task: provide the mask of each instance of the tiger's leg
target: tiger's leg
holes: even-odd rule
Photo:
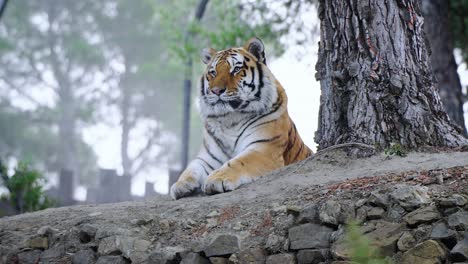
[[[197,188],[200,188],[202,183],[203,183],[210,173],[221,166],[223,161],[217,158],[209,148],[205,140],[200,151],[196,158],[192,161],[189,164],[185,170],[181,175],[176,183],[171,186],[170,193],[173,199],[177,199],[188,196],[195,192]]]
[[[221,168],[213,171],[208,177],[202,187],[203,191],[208,194],[213,194],[231,191],[237,188],[241,185],[252,181],[257,177],[284,166],[284,161],[281,152],[273,148],[264,148],[260,150],[247,150],[224,164]]]

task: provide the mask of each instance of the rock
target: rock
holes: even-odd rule
[[[430,237],[432,239],[440,240],[443,243],[449,248],[453,248],[457,242],[456,237],[456,232],[453,230],[449,229],[445,223],[443,222],[439,222],[433,226]]]
[[[379,248],[381,255],[386,256],[392,256],[397,250],[397,242],[400,238],[406,225],[402,224],[393,223],[381,220],[369,222],[367,226],[360,227],[365,236],[369,238],[372,246]],[[346,260],[351,258],[351,253],[348,245],[346,241],[346,233],[341,233],[331,248],[331,253],[334,259],[342,259]]]
[[[75,253],[72,257],[72,263],[75,264],[94,264],[96,261],[96,255],[93,250],[87,249],[85,250],[81,250]]]
[[[221,215],[218,211],[214,210],[215,211],[212,211],[205,217],[210,218],[215,218]]]
[[[192,253],[188,253],[182,260],[180,264],[210,264],[211,262],[206,258],[197,253],[190,252]]]
[[[296,263],[296,259],[294,255],[295,254],[286,253],[282,253],[284,254],[279,254],[268,256],[266,260],[266,264],[294,264]]]
[[[266,253],[263,249],[259,248],[250,248],[252,249],[248,249],[240,251],[237,255],[240,264],[261,264],[265,263],[266,259]]]
[[[59,232],[58,231],[58,230],[53,228],[49,226],[42,226],[37,232],[38,235],[41,236],[51,236]]]
[[[426,225],[422,224],[415,229],[413,231],[413,235],[417,242],[422,242],[428,239],[429,239],[432,230],[432,226],[430,225]]]
[[[437,220],[441,218],[441,216],[439,212],[435,206],[429,206],[427,207],[421,208],[409,213],[403,218],[410,226],[414,226],[418,225],[422,223],[429,223]]]
[[[155,250],[150,253],[148,259],[148,263],[154,263],[167,264],[178,263],[182,260],[181,253],[186,252],[187,251],[183,248],[179,247],[166,247],[164,248],[160,248]]]
[[[446,208],[459,206],[457,207],[462,207],[467,204],[467,199],[463,196],[459,194],[454,194],[449,197],[441,199],[439,202],[440,207]]]
[[[281,236],[278,236],[274,234],[270,234],[267,239],[265,247],[269,252],[273,253],[280,252],[282,249],[284,244],[285,238]]]
[[[230,259],[219,257],[210,257],[209,260],[211,263],[212,264],[230,264],[232,263],[228,260]]]
[[[371,220],[380,219],[382,218],[385,212],[385,210],[379,207],[373,207],[368,211],[367,212],[367,218]]]
[[[42,251],[40,250],[31,250],[29,251],[24,251],[17,254],[17,257],[18,263],[25,264],[35,264],[39,263],[39,261]]]
[[[319,217],[322,223],[328,224],[336,226],[339,224],[344,224],[350,219],[355,219],[355,213],[354,204],[349,201],[338,202],[334,200],[327,200],[320,208],[319,213]]]
[[[146,240],[138,239],[134,241],[133,248],[136,251],[140,252],[144,252],[148,250],[151,245],[151,242]]]
[[[396,221],[394,222],[399,222],[407,212],[406,211],[404,208],[397,204],[392,204],[388,209],[387,213],[387,217],[391,220]]]
[[[450,256],[451,260],[459,262],[460,261],[468,261],[468,237],[464,237],[466,238],[462,240],[456,244],[454,248],[450,251]]]
[[[119,247],[118,237],[116,236],[109,236],[111,237],[107,237],[101,240],[98,247],[98,253],[101,255],[107,255],[118,254],[122,253],[122,252]]]
[[[290,249],[304,249],[325,248],[329,247],[329,240],[332,233],[334,230],[328,227],[316,224],[309,223],[298,226],[290,228],[289,231]]]
[[[238,257],[237,259],[237,254],[232,254],[228,259],[228,263],[231,264],[238,264],[239,262]]]
[[[36,237],[29,239],[26,243],[27,247],[38,249],[47,249],[49,245],[49,242],[47,237]]]
[[[286,210],[287,214],[291,214],[295,216],[299,215],[299,213],[300,213],[302,209],[300,207],[292,205],[288,205],[287,207],[286,205]]]
[[[208,218],[207,221],[207,225],[205,225],[209,228],[215,227],[219,224],[218,223],[217,219],[213,218]]]
[[[328,254],[328,250],[322,249],[312,249],[314,250],[308,249],[304,249],[306,250],[300,250],[297,254],[297,263],[300,264],[318,264],[318,263],[326,261]]]
[[[243,223],[241,222],[236,222],[232,228],[233,230],[238,231],[242,230],[244,227]]]
[[[402,224],[393,223],[381,220],[377,220],[372,222],[374,222],[375,230],[372,231],[365,234],[370,240],[372,245],[380,249],[380,253],[384,256],[391,256],[395,251],[396,253],[398,239],[401,237],[403,230],[406,227]]]
[[[369,199],[358,199],[360,200],[356,201],[355,206],[355,208],[359,208],[366,204],[368,200]]]
[[[149,248],[151,244],[151,242],[141,239],[137,239],[133,237],[121,236],[111,236],[105,238],[100,241],[98,248],[98,253],[101,255],[113,255],[121,253],[125,257],[130,260],[134,263],[139,263],[147,259],[148,255],[146,252]]]
[[[223,234],[218,236],[214,239],[211,242],[204,250],[205,254],[207,257],[218,256],[222,256],[227,255],[238,252],[240,247],[240,243],[238,237],[233,235],[231,235]]]
[[[371,192],[367,202],[371,205],[381,207],[386,209],[390,202],[389,196],[386,190],[379,190]]]
[[[403,233],[397,242],[397,246],[400,251],[406,251],[415,246],[416,245],[416,241],[414,237],[410,232],[407,231]]]
[[[362,206],[356,210],[356,221],[359,221],[357,222],[362,223],[366,221],[367,219],[367,212],[369,209],[369,207],[367,206]]]
[[[327,200],[321,207],[319,213],[319,217],[321,221],[321,222],[330,224],[334,225],[338,225],[338,219],[340,212],[340,206],[338,202],[334,200]]]
[[[84,225],[79,226],[79,233],[78,233],[80,241],[83,243],[87,243],[93,240],[96,234],[97,230],[97,228],[93,225],[88,224],[84,224]]]
[[[106,237],[113,236],[121,235],[124,236],[129,236],[131,235],[129,230],[114,226],[115,225],[109,225],[99,228],[95,233],[95,239],[99,240]]]
[[[428,240],[424,242],[417,245],[404,253],[403,253],[401,261],[402,264],[436,264],[443,263],[446,256],[446,252],[444,250],[436,241],[432,240]]]
[[[457,230],[467,230],[468,224],[468,211],[464,210],[461,210],[456,213],[453,214],[448,217],[448,224],[450,228],[453,228]]]
[[[141,218],[139,219],[133,219],[129,222],[133,225],[136,226],[143,226],[148,224],[152,222],[154,220],[150,218],[146,219],[141,219]]]
[[[101,258],[100,256],[96,263],[97,264],[126,264],[131,263],[121,256],[102,256]]]
[[[425,205],[430,204],[431,200],[428,194],[428,188],[424,186],[401,185],[397,185],[395,190],[393,190],[390,194],[391,199],[397,203],[407,211],[411,211]]]
[[[318,207],[315,203],[304,208],[299,214],[297,221],[299,224],[310,223],[317,223],[319,220],[319,212]]]
[[[41,261],[43,261],[47,263],[58,262],[60,258],[62,258],[65,254],[65,249],[63,245],[61,245],[56,247],[50,248],[44,251],[41,256]]]

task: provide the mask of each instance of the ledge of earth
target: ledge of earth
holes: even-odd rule
[[[353,159],[338,149],[316,158],[284,168],[230,193],[186,198],[174,202],[167,197],[141,202],[63,207],[10,217],[0,218],[0,263],[252,263],[351,263],[351,253],[346,242],[345,225],[350,218],[360,222],[362,231],[380,251],[382,256],[397,263],[468,263],[468,152],[411,153],[404,157],[388,157],[382,154],[367,158]]]

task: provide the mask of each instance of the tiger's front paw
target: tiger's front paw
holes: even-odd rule
[[[244,177],[242,176],[229,174],[222,170],[212,172],[206,180],[204,186],[203,184],[202,190],[207,194],[214,194],[232,191],[240,186],[240,185],[251,182],[253,180],[249,177]]]
[[[178,181],[171,186],[170,190],[170,194],[172,198],[176,200],[179,199],[183,197],[189,196],[194,193],[196,189],[200,187],[200,185],[197,180],[196,180],[192,177],[183,178],[181,177]]]

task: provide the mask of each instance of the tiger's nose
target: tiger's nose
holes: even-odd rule
[[[226,91],[226,90],[225,88],[221,88],[215,87],[216,88],[212,88],[211,91],[215,94],[219,96],[220,95]]]

